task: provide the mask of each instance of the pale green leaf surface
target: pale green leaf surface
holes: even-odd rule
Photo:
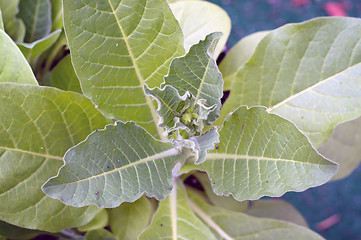
[[[252,201],[247,210],[243,213],[256,217],[263,218],[269,218],[277,220],[283,220],[281,221],[291,222],[301,226],[308,227],[307,223],[303,217],[292,205],[285,201],[281,199],[260,199],[262,200]]]
[[[224,82],[224,86],[223,90],[226,91],[231,89],[232,83],[238,71],[242,66],[245,63],[250,59],[254,52],[254,51],[259,43],[270,31],[260,31],[262,32],[257,32],[247,36],[243,38],[234,46],[229,51],[221,62],[219,68],[223,76]]]
[[[63,27],[63,16],[62,18],[63,13],[63,9],[62,0],[51,0],[51,13],[53,26],[52,27],[52,31],[53,31],[64,28]]]
[[[31,43],[19,43],[18,46],[19,48],[27,59],[32,60],[34,59],[51,47],[56,41],[59,37],[61,33],[60,29],[53,32],[42,38]]]
[[[0,30],[0,82],[13,82],[27,84],[38,85],[37,81],[34,75],[30,66],[19,49],[13,41],[4,31]]]
[[[108,213],[106,209],[102,209],[90,222],[85,225],[78,228],[79,231],[84,231],[82,232],[89,231],[99,229],[101,229],[107,226],[108,224],[108,220],[109,218]]]
[[[104,130],[100,130],[89,135],[87,139],[78,145],[70,149],[64,156],[65,165],[61,168],[57,176],[49,180],[43,187],[43,191],[52,197],[60,200],[68,205],[80,207],[86,205],[95,204],[99,207],[116,207],[125,202],[132,202],[140,198],[144,193],[150,197],[154,197],[159,200],[164,199],[171,190],[173,177],[172,172],[173,168],[182,158],[179,151],[175,149],[171,143],[162,142],[153,138],[150,134],[133,122],[124,123],[119,121],[114,125],[107,125]]]
[[[254,107],[249,109],[245,107],[240,107],[226,118],[220,134],[220,142],[217,149],[207,153],[207,160],[202,164],[198,166],[200,170],[206,171],[211,179],[213,190],[218,195],[232,195],[237,201],[254,200],[264,196],[280,196],[287,191],[302,191],[308,188],[320,185],[326,182],[333,176],[337,169],[337,165],[325,159],[317,153],[308,140],[297,128],[294,124],[276,115],[267,113],[264,107]]]
[[[64,90],[68,91],[72,91],[80,93],[82,93],[81,87],[78,79],[74,71],[70,55],[68,55],[62,59],[55,67],[52,71],[51,74],[51,86]]]
[[[355,118],[361,114],[361,62],[337,74],[314,85],[290,97],[269,109],[270,112],[275,113],[292,121],[307,135],[314,146],[318,147],[328,139],[331,134],[332,130],[338,123]]]
[[[110,225],[112,232],[117,238],[119,240],[132,240],[137,239],[137,236],[147,227],[150,222],[153,213],[153,209],[151,203],[147,198],[143,196],[139,199],[133,203],[123,203],[118,207],[110,210]]]
[[[231,21],[227,13],[222,8],[215,4],[205,1],[180,1],[170,4],[172,11],[179,23],[182,29],[184,36],[184,47],[187,53],[191,47],[196,44],[201,40],[205,39],[206,36],[214,32],[222,32],[223,36],[220,38],[215,50],[214,56],[215,60],[223,50],[225,46],[231,30]]]
[[[318,151],[327,158],[332,160],[339,164],[339,168],[332,180],[335,180],[343,178],[347,176],[358,166],[361,161],[361,117],[348,122],[342,123],[336,126],[332,134],[330,139],[324,144],[319,147]]]
[[[48,197],[41,191],[41,187],[47,179],[56,174],[63,163],[62,158],[67,149],[81,141],[93,130],[103,127],[108,121],[95,109],[93,104],[82,95],[71,92],[66,92],[52,88],[10,83],[0,83],[1,106],[0,113],[0,219],[18,226],[55,232],[68,227],[75,227],[83,225],[90,221],[99,211],[96,207],[75,208],[67,206],[58,201]]]
[[[279,240],[302,240],[306,239],[309,240],[313,239],[322,240],[323,238],[314,232],[304,227],[282,221],[252,217],[239,212],[235,212],[225,209],[212,206],[203,201],[197,196],[193,194],[190,194],[190,205],[193,211],[206,223],[216,236],[217,239],[232,240],[245,240],[247,239],[252,240],[256,239]]]
[[[206,107],[216,107],[209,114],[207,119],[205,119],[205,124],[210,125],[217,117],[221,106],[221,102],[220,100],[223,95],[222,89],[223,85],[222,77],[219,71],[214,58],[214,51],[218,41],[221,36],[221,33],[212,33],[197,44],[193,46],[187,54],[183,57],[174,59],[170,67],[169,74],[165,77],[165,81],[162,86],[170,85],[178,90],[179,94],[183,96],[186,92],[190,92],[194,98],[193,105],[188,108],[193,109],[195,105],[200,103],[203,99],[207,101],[203,105]]]
[[[5,27],[6,32],[12,37],[14,37],[16,39],[17,30],[17,26],[16,19],[15,17],[18,11],[18,8],[19,0],[0,0],[0,7],[2,14],[3,20]]]
[[[86,233],[85,238],[85,240],[117,240],[117,238],[110,232],[104,229],[96,229],[98,230],[93,230]]]
[[[5,31],[3,19],[2,14],[1,7],[0,10],[0,30],[1,30]]]
[[[304,23],[296,24],[290,24],[275,30],[266,35],[257,46],[252,57],[238,71],[232,85],[232,91],[221,112],[223,117],[241,105],[246,105],[250,106],[261,105],[273,108],[283,108],[285,111],[277,110],[277,113],[288,119],[292,119],[300,129],[310,137],[312,143],[318,146],[327,140],[334,126],[338,122],[353,119],[357,105],[356,101],[360,91],[360,82],[355,77],[356,70],[351,67],[361,61],[361,41],[359,37],[361,33],[361,19],[351,18],[318,18]],[[301,102],[297,101],[297,105],[288,105],[297,97],[303,98]],[[351,102],[344,111],[344,104],[350,96],[352,98]],[[319,114],[324,117],[319,119],[316,111],[327,112]],[[332,104],[327,101],[334,97]],[[348,88],[355,88],[349,93]],[[345,81],[340,86],[340,80]],[[318,128],[322,122],[323,128]],[[317,92],[314,88],[319,86]],[[313,95],[311,100],[308,96]]]
[[[154,1],[134,0],[122,1],[118,0],[112,1],[84,0],[86,1],[64,1],[64,23],[75,71],[80,80],[84,94],[91,99],[107,118],[118,119],[124,121],[133,120],[154,135],[161,137],[162,130],[157,127],[157,117],[155,108],[150,97],[146,95],[143,86],[145,82],[152,88],[162,83],[163,76],[167,74],[169,65],[172,59],[184,54],[182,32],[168,5],[165,0]]]
[[[170,195],[164,200],[159,203],[159,207],[153,218],[150,226],[139,236],[138,240],[152,240],[156,239],[173,240],[179,239],[188,240],[216,240],[216,239],[210,230],[197,218],[188,205],[188,198],[183,185],[180,183],[174,183],[174,187]]]
[[[25,25],[26,29],[25,42],[31,43],[42,38],[46,36],[50,33],[52,25],[51,16],[51,5],[50,0],[20,0],[19,5],[19,12],[17,16],[22,19]]]

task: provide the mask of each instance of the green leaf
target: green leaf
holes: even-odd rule
[[[320,18],[303,23],[287,25],[271,32],[261,40],[250,60],[237,72],[230,95],[223,108],[221,115],[224,116],[241,105],[261,105],[269,107],[271,111],[291,120],[304,132],[308,135],[311,141],[316,147],[327,141],[332,130],[338,122],[350,120],[360,115],[360,101],[357,92],[361,90],[360,77],[355,77],[360,70],[358,64],[361,60],[361,43],[358,38],[361,33],[361,19],[351,18]],[[344,107],[345,102],[350,98],[350,102]]]
[[[119,240],[132,240],[137,239],[137,236],[147,227],[150,222],[153,212],[152,204],[150,202],[147,198],[143,196],[139,199],[133,203],[123,203],[118,207],[110,210],[110,226],[113,233]]]
[[[82,95],[71,92],[65,92],[52,88],[10,83],[0,83],[1,106],[0,111],[0,200],[0,219],[15,225],[28,228],[56,232],[68,227],[76,227],[86,224],[100,211],[95,207],[75,208],[67,206],[58,201],[48,197],[41,191],[41,187],[48,178],[55,175],[63,164],[62,157],[67,149],[85,139],[88,133],[109,123],[94,107],[92,103]]]
[[[125,2],[120,0],[112,1],[86,0],[82,1],[64,1],[64,23],[75,71],[80,80],[84,94],[92,100],[103,114],[110,118],[125,121],[133,120],[152,134],[161,137],[163,130],[157,127],[157,115],[151,99],[145,92],[143,86],[145,82],[152,88],[159,85],[163,80],[163,76],[167,74],[169,65],[172,59],[184,53],[182,32],[168,5],[165,0],[149,1],[129,0]]]
[[[85,225],[78,228],[78,230],[83,232],[88,231],[99,229],[101,229],[107,226],[108,224],[108,213],[106,209],[102,209],[90,222]]]
[[[18,8],[19,0],[10,0],[12,1],[6,0],[0,0],[0,8],[2,13],[3,21],[5,25],[5,29],[8,34],[13,37],[16,38],[17,28],[17,21],[15,17],[18,11]]]
[[[2,14],[1,7],[0,10],[0,30],[1,30],[5,31],[3,19]]]
[[[170,4],[172,11],[179,23],[182,29],[184,36],[184,47],[187,53],[191,47],[196,44],[201,40],[205,39],[206,36],[214,32],[222,32],[223,36],[220,38],[215,50],[214,56],[215,60],[223,50],[225,46],[231,30],[231,21],[227,13],[222,8],[215,4],[205,1],[178,1],[178,2]]]
[[[45,233],[44,232],[33,230],[22,228],[10,224],[2,221],[0,221],[0,236],[4,236],[13,239],[25,239],[34,238],[34,237],[43,233]]]
[[[233,195],[236,200],[240,201],[257,199],[263,196],[279,196],[288,191],[302,191],[308,188],[320,185],[326,182],[333,176],[337,169],[337,165],[321,157],[306,138],[292,123],[276,115],[268,114],[264,108],[260,107],[246,108],[248,107],[240,107],[226,118],[220,134],[220,142],[217,149],[207,153],[207,160],[202,164],[198,166],[200,170],[206,171],[211,179],[214,192],[218,195]]]
[[[64,90],[68,91],[72,91],[80,93],[82,93],[82,92],[79,81],[75,73],[71,62],[71,58],[70,55],[68,55],[60,61],[51,72],[51,86]]]
[[[63,19],[62,17],[63,13],[63,9],[62,0],[51,0],[51,13],[53,25],[52,27],[52,31],[53,31],[64,28],[63,27]]]
[[[257,32],[247,36],[243,38],[234,46],[231,49],[226,55],[220,64],[219,68],[223,76],[224,82],[224,86],[223,90],[226,91],[231,89],[232,83],[235,78],[237,73],[243,65],[245,63],[251,58],[255,50],[259,43],[270,31],[260,31],[262,32]]]
[[[132,202],[140,198],[144,193],[150,197],[154,197],[158,200],[164,199],[167,194],[171,191],[173,178],[172,171],[174,167],[182,158],[179,151],[174,148],[171,143],[166,143],[155,139],[142,128],[138,126],[133,122],[124,123],[119,121],[112,125],[107,125],[105,129],[90,134],[86,140],[69,150],[64,157],[65,164],[60,170],[57,176],[49,180],[43,187],[43,191],[50,196],[60,200],[68,205],[80,207],[86,205],[95,204],[99,207],[105,207],[109,208],[118,206],[124,202]]]
[[[190,240],[199,239],[215,240],[216,239],[210,230],[197,218],[188,205],[188,198],[183,185],[180,183],[175,183],[171,194],[164,200],[159,203],[159,207],[153,218],[151,225],[140,235],[138,239],[141,240],[167,239],[171,240],[178,239]]]
[[[285,221],[294,223],[301,226],[308,227],[307,223],[303,217],[292,205],[285,201],[281,199],[260,199],[262,200],[252,201],[248,209],[243,212],[254,217],[267,218]]]
[[[359,117],[351,121],[340,124],[334,129],[330,139],[324,144],[319,147],[318,151],[327,158],[332,160],[339,164],[339,168],[332,180],[335,180],[343,178],[347,176],[358,166],[361,161],[361,127],[361,117]]]
[[[59,29],[42,38],[31,43],[22,43],[18,44],[19,49],[20,49],[25,57],[30,60],[33,60],[52,46],[56,41],[59,37],[61,33],[61,30]]]
[[[172,85],[178,92],[173,98],[179,98],[179,94],[183,96],[188,92],[192,94],[192,103],[189,107],[191,113],[199,107],[208,108],[206,112],[207,117],[204,122],[209,125],[217,118],[221,105],[220,99],[223,95],[222,88],[223,84],[222,77],[217,67],[214,57],[214,49],[222,33],[214,33],[207,36],[206,39],[193,46],[187,54],[183,57],[174,59],[170,67],[169,73],[162,86]],[[172,119],[177,116],[175,113],[170,113],[167,120]],[[158,96],[158,102],[162,103],[162,96]],[[173,111],[177,111],[179,109],[173,109]],[[163,113],[158,111],[158,115]],[[171,111],[170,107],[167,113]],[[164,118],[161,114],[160,116]]]
[[[194,194],[190,193],[190,205],[192,209],[209,227],[218,239],[224,239],[228,240],[239,239],[245,240],[262,239],[276,240],[283,239],[301,240],[306,239],[315,239],[319,240],[323,239],[322,237],[308,229],[294,224],[276,220],[257,218],[241,213],[215,207],[208,204]]]
[[[115,236],[110,232],[104,229],[96,229],[98,230],[93,230],[86,233],[85,238],[85,240],[117,240]]]
[[[51,5],[50,0],[31,0],[33,1],[25,0],[20,0],[19,5],[19,12],[17,16],[22,19],[25,25],[26,29],[25,42],[30,43],[43,38],[49,34],[51,30],[52,23],[51,18]]]
[[[38,85],[37,80],[36,80],[31,68],[21,52],[16,45],[12,40],[4,31],[0,30],[0,82],[11,82],[22,83],[27,84]]]

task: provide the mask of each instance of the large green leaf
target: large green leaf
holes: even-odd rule
[[[118,207],[110,210],[110,226],[113,234],[120,240],[132,240],[137,239],[137,236],[147,227],[150,222],[152,215],[154,211],[151,202],[144,196],[132,203],[123,203]]]
[[[27,239],[32,238],[43,233],[45,233],[44,232],[22,228],[12,225],[2,221],[0,221],[0,236],[3,236],[7,237],[11,239]]]
[[[167,74],[169,65],[172,59],[184,53],[182,32],[166,1],[162,0],[157,1],[135,0],[122,1],[118,0],[112,1],[85,0],[83,1],[64,1],[64,24],[75,70],[80,80],[84,94],[91,99],[105,116],[125,121],[132,120],[136,122],[154,135],[161,137],[162,130],[157,127],[157,117],[155,108],[150,97],[146,95],[143,86],[146,82],[150,88],[158,85],[163,82],[163,76]]]
[[[51,14],[51,5],[50,0],[31,0],[33,1],[25,0],[20,0],[18,17],[23,20],[26,28],[25,42],[31,43],[44,37],[50,33],[52,25]]]
[[[107,125],[105,129],[93,133],[84,141],[78,145],[70,149],[64,156],[65,164],[60,170],[57,176],[49,180],[43,187],[43,191],[50,196],[60,200],[68,205],[80,207],[86,205],[95,204],[99,207],[116,207],[125,202],[132,202],[140,198],[144,193],[150,197],[154,197],[159,200],[165,198],[172,188],[172,171],[174,167],[182,158],[180,152],[170,143],[162,142],[155,139],[142,128],[138,126],[133,122],[124,123],[119,121],[112,125]]]
[[[315,239],[319,240],[323,239],[322,237],[308,229],[294,224],[281,221],[253,217],[242,213],[230,211],[230,210],[215,207],[208,204],[194,194],[190,193],[190,205],[192,209],[208,226],[211,229],[218,239],[233,240],[244,240],[265,239],[269,240],[290,239],[294,240]]]
[[[361,33],[361,19],[351,18],[320,18],[303,23],[287,25],[271,32],[261,40],[249,61],[239,69],[233,82],[230,95],[222,111],[223,117],[241,105],[261,105],[269,107],[271,111],[293,121],[299,128],[309,136],[312,143],[317,146],[327,141],[332,130],[338,122],[350,120],[361,113],[359,94],[361,88],[358,64],[361,60],[361,42],[359,37]],[[344,105],[350,98],[350,102]]]
[[[261,32],[257,32],[253,34],[247,36],[243,38],[234,46],[231,49],[226,55],[220,64],[219,68],[223,76],[224,82],[224,86],[223,90],[225,91],[231,89],[232,83],[235,78],[237,73],[242,66],[250,59],[254,52],[254,51],[259,43],[270,31],[263,31]]]
[[[227,13],[222,8],[215,4],[205,1],[185,1],[183,0],[170,4],[172,11],[179,23],[182,29],[184,36],[184,47],[187,53],[191,47],[196,44],[201,40],[205,39],[206,36],[214,32],[222,32],[223,34],[218,43],[215,50],[214,57],[216,59],[224,49],[231,30],[231,21]]]
[[[347,176],[358,166],[361,161],[361,117],[359,117],[351,121],[340,124],[334,129],[330,139],[324,144],[319,147],[319,152],[326,157],[334,161],[339,164],[339,168],[336,174],[332,179],[335,180],[343,178]]]
[[[33,60],[53,45],[59,37],[61,33],[61,30],[57,30],[42,38],[31,43],[22,43],[18,44],[18,46],[22,52],[25,57],[30,60]]]
[[[151,225],[139,236],[138,240],[147,240],[162,239],[177,240],[175,239],[192,240],[204,239],[211,240],[216,240],[216,239],[210,230],[197,218],[188,205],[188,198],[182,183],[175,184],[171,194],[164,200],[160,202],[159,207],[153,218]]]
[[[0,8],[2,13],[3,19],[5,26],[6,32],[11,36],[15,38],[16,38],[17,30],[18,27],[16,18],[15,17],[18,11],[18,8],[19,0],[10,0],[12,1],[6,0],[0,0]]]
[[[219,116],[218,114],[221,107],[222,87],[223,86],[222,77],[217,67],[214,57],[214,53],[215,47],[222,33],[212,33],[202,41],[192,47],[188,53],[183,57],[177,58],[171,64],[169,73],[166,77],[161,89],[158,88],[150,89],[145,85],[145,92],[156,99],[158,103],[158,108],[157,113],[160,118],[159,125],[169,130],[175,130],[178,128],[192,128],[191,124],[198,125],[197,131],[201,131],[203,127],[203,120],[208,126]],[[188,112],[189,118],[184,117]],[[194,119],[194,114],[197,116]]]
[[[272,196],[279,196],[288,191],[302,191],[308,188],[320,185],[328,181],[334,174],[337,168],[336,164],[332,163],[320,156],[307,139],[292,123],[276,115],[267,113],[265,108],[259,107],[248,108],[240,107],[226,118],[220,134],[220,143],[217,148],[207,154],[207,160],[197,167],[207,172],[211,179],[213,189],[216,194],[227,196],[231,194],[239,201],[257,199],[265,195]]]
[[[0,113],[0,219],[9,223],[23,227],[51,231],[59,231],[64,228],[84,225],[92,219],[100,210],[95,207],[75,208],[67,206],[58,201],[48,197],[41,191],[41,187],[48,178],[55,175],[63,164],[62,157],[67,149],[84,139],[91,131],[103,127],[108,121],[96,110],[91,102],[80,94],[69,92],[65,92],[52,88],[10,83],[0,83],[1,106]]]
[[[14,42],[12,40],[4,31],[0,30],[0,82],[14,82],[27,84],[38,85],[37,80],[36,80],[31,68],[21,52]]]
[[[55,67],[52,71],[51,74],[51,86],[64,90],[68,91],[72,91],[80,93],[82,93],[81,87],[78,79],[75,73],[71,62],[71,58],[70,55],[68,55],[62,59]]]

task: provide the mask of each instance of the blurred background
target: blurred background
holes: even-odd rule
[[[317,232],[328,240],[350,239],[355,240],[361,239],[361,165],[351,173],[351,175],[341,180],[330,182],[320,187],[314,188],[301,193],[297,193],[291,192],[284,195],[282,199],[286,200],[299,210],[309,224],[310,228]],[[340,1],[318,0],[207,0],[220,6],[229,14],[232,21],[232,31],[227,44],[229,48],[236,44],[241,38],[254,32],[265,30],[271,30],[288,23],[292,23],[301,22],[313,18],[323,16],[342,16],[361,17],[361,0],[344,0]]]

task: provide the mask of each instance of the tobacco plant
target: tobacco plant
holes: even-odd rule
[[[216,60],[224,48],[230,31],[230,22],[226,13],[218,7],[205,1],[117,0],[11,1],[1,0],[0,63],[0,236],[21,239],[47,234],[63,239],[314,239],[323,238],[309,229],[304,220],[293,207],[278,199],[259,199],[265,196],[278,197],[289,191],[302,191],[347,175],[356,165],[358,124],[361,113],[361,20],[354,18],[320,18],[297,24],[289,24],[273,31],[257,33],[244,38],[229,51],[218,67]],[[348,156],[341,155],[347,147],[352,154]],[[335,162],[340,162],[341,174],[335,175],[338,167]],[[338,152],[334,147],[340,137],[347,141],[338,141]],[[354,120],[336,127],[338,123]]]

